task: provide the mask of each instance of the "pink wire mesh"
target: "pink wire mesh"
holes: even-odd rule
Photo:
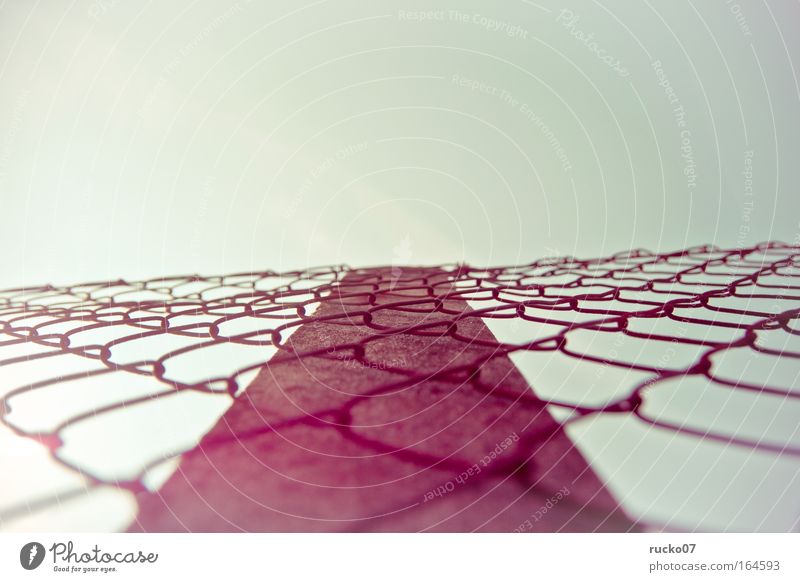
[[[68,354],[92,361],[88,369],[44,378],[4,391],[0,409],[0,419],[19,435],[39,440],[50,449],[55,460],[86,477],[91,486],[109,485],[140,492],[144,474],[164,458],[153,459],[135,478],[109,480],[59,456],[64,430],[87,419],[183,391],[226,393],[238,399],[245,388],[243,374],[263,368],[266,359],[188,382],[170,374],[171,362],[189,353],[202,358],[204,351],[223,344],[276,349],[272,362],[287,358],[317,357],[352,360],[363,366],[373,365],[366,356],[369,343],[393,334],[445,335],[467,345],[477,341],[486,348],[480,360],[454,363],[436,372],[436,379],[480,383],[480,370],[489,360],[524,352],[558,353],[598,366],[643,371],[649,378],[625,390],[623,395],[595,406],[539,396],[535,383],[527,396],[532,406],[553,405],[574,412],[561,421],[563,427],[591,415],[626,414],[667,430],[782,455],[800,456],[800,447],[775,444],[765,439],[719,434],[649,415],[644,405],[653,386],[677,377],[702,377],[722,387],[795,400],[800,397],[794,378],[770,377],[770,382],[755,382],[729,376],[718,363],[728,350],[749,351],[796,363],[800,353],[762,340],[766,332],[780,330],[792,339],[800,333],[800,247],[773,243],[728,250],[705,246],[660,255],[639,250],[596,259],[545,258],[526,265],[477,268],[461,264],[431,268],[430,273],[446,273],[446,277],[426,275],[426,269],[352,269],[345,266],[279,273],[269,271],[210,277],[192,275],[132,282],[123,280],[64,286],[27,287],[0,292],[0,351],[0,378],[4,368],[21,362],[46,361]],[[17,398],[29,392],[49,389],[77,379],[131,373],[164,383],[171,390],[118,401],[74,415],[47,431],[31,431],[7,421]],[[576,334],[589,332],[605,347],[622,337],[663,343],[668,354],[672,345],[696,348],[697,356],[687,365],[678,366],[668,358],[627,358],[607,349],[602,354],[575,345]],[[327,345],[310,353],[297,353],[286,333],[309,323],[331,327],[355,326],[370,332],[356,343]],[[492,320],[510,320],[534,326],[555,326],[555,332],[523,343],[481,339],[460,333],[465,319],[480,318],[492,329]],[[436,313],[443,317],[399,330],[381,324],[379,314],[390,310]],[[405,379],[390,386],[374,386],[374,395],[421,381],[413,362],[399,360],[386,365]],[[46,507],[82,490],[51,497],[25,501],[5,512],[5,519]],[[686,324],[695,332],[678,335],[643,330],[642,322]],[[319,306],[333,300],[355,306],[344,315],[319,317]],[[116,351],[134,341],[143,357],[122,362],[114,357]],[[186,338],[189,344],[165,349],[158,338]],[[449,309],[448,300],[468,301],[472,310]],[[14,349],[34,346],[42,350],[16,355]]]

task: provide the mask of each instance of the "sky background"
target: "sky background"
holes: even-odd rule
[[[524,263],[544,255],[598,256],[638,247],[662,251],[707,243],[736,248],[768,240],[800,241],[800,92],[794,65],[800,57],[800,39],[793,31],[800,19],[800,4],[784,2],[530,2],[526,1],[390,2],[136,2],[96,0],[88,2],[5,2],[0,11],[0,287],[179,274],[301,268],[312,265],[467,262],[478,265]]]

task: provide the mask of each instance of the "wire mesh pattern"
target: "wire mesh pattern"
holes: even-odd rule
[[[353,374],[379,366],[392,374],[392,385],[374,386],[371,395],[399,389],[427,379],[480,386],[481,371],[497,358],[564,357],[591,368],[599,384],[611,382],[607,369],[632,373],[630,383],[605,387],[601,397],[565,378],[551,385],[526,375],[532,389],[523,398],[534,407],[550,406],[562,427],[594,415],[625,414],[662,429],[776,455],[800,456],[794,433],[742,430],[740,424],[698,425],[662,403],[671,391],[691,389],[691,379],[700,379],[732,394],[748,393],[784,404],[799,400],[800,248],[775,242],[747,248],[726,250],[708,246],[661,254],[638,250],[595,259],[546,258],[527,265],[478,268],[458,264],[429,268],[353,269],[345,266],[279,273],[269,271],[210,277],[188,276],[132,282],[122,280],[60,287],[48,285],[0,292],[0,420],[18,435],[38,440],[49,448],[55,460],[86,479],[83,488],[21,501],[0,511],[8,520],[104,485],[139,492],[158,488],[147,480],[156,467],[194,447],[206,429],[160,445],[122,467],[103,459],[85,462],[80,450],[67,447],[71,430],[119,411],[157,405],[187,394],[224,400],[223,409],[245,393],[248,384],[262,368],[290,359],[319,358],[351,362]],[[454,358],[442,369],[421,371],[407,357],[378,363],[369,359],[369,345],[395,335],[440,336],[482,348],[477,359]],[[290,341],[295,330],[310,324],[330,329],[327,344],[305,354]],[[395,311],[424,315],[412,326],[394,327],[383,317]],[[493,339],[468,333],[470,319],[483,321],[496,334]],[[341,328],[359,328],[359,341],[336,342]],[[532,440],[523,438],[520,451],[507,462],[528,458]],[[334,302],[348,307],[333,314],[323,306]],[[468,302],[470,309],[454,308],[453,301]],[[348,406],[369,396],[352,395]]]

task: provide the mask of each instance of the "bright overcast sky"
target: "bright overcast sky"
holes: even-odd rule
[[[193,272],[211,273],[343,263],[355,266],[394,262],[423,263],[466,261],[478,264],[527,262],[545,254],[595,256],[633,247],[668,250],[695,244],[748,245],[767,239],[797,241],[800,174],[800,93],[794,67],[800,57],[800,6],[796,3],[572,2],[567,6],[543,2],[283,2],[222,4],[214,2],[129,3],[99,0],[91,2],[4,5],[0,24],[0,174],[2,210],[0,287]]]

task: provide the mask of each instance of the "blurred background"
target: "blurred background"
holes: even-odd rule
[[[130,3],[112,0],[4,4],[0,18],[0,194],[3,224],[0,234],[0,287],[199,272],[212,273],[344,263],[356,265],[466,261],[477,265],[528,262],[543,255],[597,256],[636,247],[665,251],[707,242],[733,248],[767,240],[798,241],[799,93],[795,66],[800,43],[791,23],[800,21],[798,3],[674,2],[459,2],[318,1]]]

